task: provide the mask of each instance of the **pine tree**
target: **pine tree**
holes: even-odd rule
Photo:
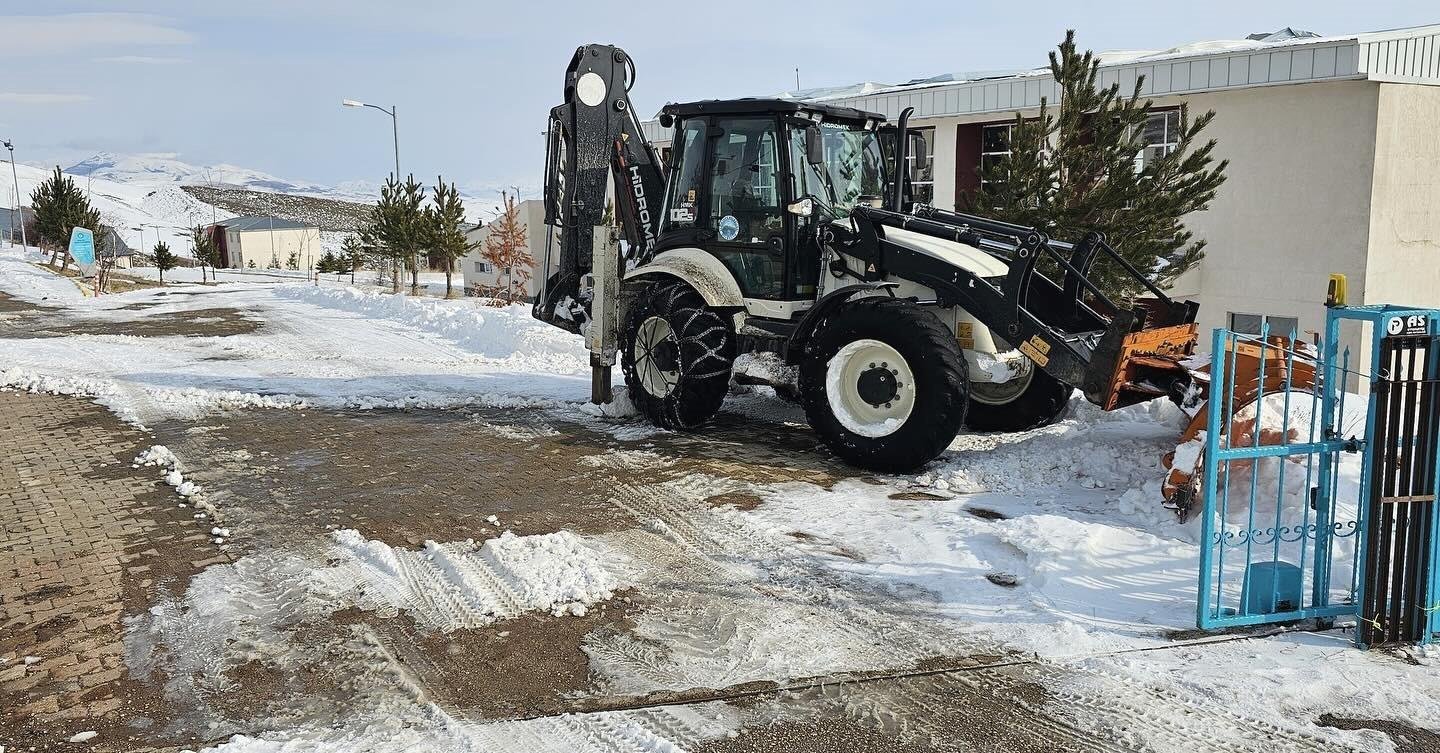
[[[247,268],[251,269],[255,269],[256,265],[253,259],[252,259],[247,262]]]
[[[208,265],[213,270],[219,263],[219,249],[212,234],[203,225],[196,225],[191,231],[193,250],[193,255],[202,270],[202,284],[205,280],[205,269]]]
[[[361,267],[364,261],[365,245],[365,231],[358,234],[348,236],[342,241],[341,252],[337,261],[337,272],[348,272],[351,277],[351,284],[353,284],[355,271]]]
[[[1152,103],[1140,98],[1144,77],[1138,77],[1131,92],[1122,95],[1118,84],[1097,88],[1099,59],[1090,52],[1077,53],[1073,29],[1049,58],[1051,72],[1062,93],[1057,115],[1043,98],[1038,118],[1017,116],[1010,131],[1010,152],[982,173],[982,187],[969,202],[974,212],[1002,220],[1036,227],[1058,240],[1075,242],[1091,230],[1103,233],[1119,254],[1159,286],[1168,285],[1203,258],[1204,241],[1195,239],[1182,222],[1187,214],[1207,208],[1224,180],[1228,161],[1213,162],[1214,139],[1201,143],[1198,136],[1215,116],[1211,111],[1191,120],[1187,105],[1180,106],[1178,146],[1167,154],[1144,154],[1143,166],[1138,166]],[[1144,289],[1115,264],[1100,261],[1090,276],[1112,298],[1129,299]]]
[[[380,199],[372,210],[369,228],[379,252],[392,263],[392,284],[394,293],[400,293],[399,269],[403,266],[412,268],[412,294],[418,294],[418,269],[414,259],[425,239],[426,229],[424,214],[421,208],[424,201],[424,188],[410,175],[403,184],[392,175],[382,188]]]
[[[505,276],[494,298],[501,306],[528,298],[527,283],[531,277],[535,262],[529,251],[526,225],[520,222],[518,206],[514,198],[502,193],[505,209],[491,224],[481,255]]]
[[[427,243],[431,256],[440,262],[445,273],[446,285],[445,298],[454,298],[453,277],[456,262],[477,246],[468,240],[461,225],[464,221],[464,206],[454,183],[446,184],[442,177],[437,177],[437,183],[433,190],[432,206],[427,208],[425,215],[428,232]]]
[[[31,206],[35,215],[35,226],[39,245],[43,248],[48,246],[52,253],[50,263],[53,267],[59,260],[62,271],[67,267],[70,260],[68,250],[71,235],[74,227],[83,227],[98,233],[101,223],[98,210],[92,208],[83,191],[57,166],[52,175],[39,185],[31,195]]]
[[[296,251],[292,251],[287,258],[286,267],[290,270],[299,270],[299,253]]]
[[[155,246],[153,250],[154,263],[159,272],[160,283],[164,283],[164,273],[177,265],[177,258],[170,250],[168,246],[164,241],[160,241]]]

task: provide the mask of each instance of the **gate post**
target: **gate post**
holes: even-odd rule
[[[1360,615],[1354,640],[1359,647],[1432,642],[1437,626],[1436,609],[1440,604],[1440,517],[1437,499],[1440,489],[1440,389],[1440,311],[1368,305],[1347,313],[1369,322],[1373,339],[1367,439],[1362,472],[1356,560],[1361,572],[1355,596]]]

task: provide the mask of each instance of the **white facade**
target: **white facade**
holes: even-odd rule
[[[483,257],[484,245],[490,234],[493,225],[486,225],[467,232],[467,240],[477,247],[458,262],[467,295],[484,295],[489,291],[502,290],[520,283],[520,278],[514,275],[507,275],[507,270],[496,268]],[[546,235],[543,200],[525,200],[517,204],[520,221],[525,227],[529,254],[535,262],[529,270],[529,280],[525,284],[525,296],[528,300],[535,295],[542,278]]]
[[[268,268],[274,263],[286,269],[293,253],[300,269],[312,269],[324,252],[320,238],[320,228],[312,226],[292,227],[270,227],[264,222],[241,228],[229,227],[224,228],[224,244],[229,268],[247,268],[252,262],[255,268]]]

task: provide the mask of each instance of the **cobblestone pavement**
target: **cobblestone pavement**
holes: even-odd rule
[[[226,560],[168,486],[129,467],[132,459],[149,444],[148,438],[90,402],[69,398],[0,391],[0,530],[0,688],[0,744],[11,750],[43,749],[86,731],[103,731],[113,745],[156,741],[141,725],[158,724],[170,712],[152,690],[128,677],[122,653],[123,617],[147,609],[157,593],[183,591],[190,576],[205,566]]]

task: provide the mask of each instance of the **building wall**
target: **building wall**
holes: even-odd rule
[[[285,269],[291,252],[299,254],[300,269],[312,268],[324,252],[321,242],[318,228],[310,228],[259,229],[244,231],[227,231],[227,240],[232,268],[244,268],[252,260],[257,268],[264,268],[270,265],[272,258],[277,259],[281,267]]]
[[[1193,115],[1214,109],[1216,116],[1205,135],[1218,141],[1214,156],[1230,160],[1226,179],[1210,209],[1187,217],[1186,226],[1207,242],[1205,260],[1176,284],[1175,293],[1196,298],[1200,304],[1199,323],[1203,334],[1227,324],[1228,312],[1297,317],[1302,332],[1323,330],[1328,275],[1346,273],[1353,301],[1364,300],[1371,207],[1370,177],[1374,171],[1378,84],[1364,81],[1344,81],[1199,94],[1186,97]]]
[[[1379,87],[1374,171],[1368,241],[1369,253],[1363,302],[1440,307],[1440,87],[1383,82]]]
[[[536,263],[531,269],[531,278],[526,284],[527,294],[532,297],[537,293],[542,276],[541,268],[544,262],[546,231],[543,200],[527,200],[518,203],[520,221],[525,225],[529,253]],[[483,248],[492,226],[488,224],[467,234],[467,239],[477,247],[459,262],[467,294],[474,294],[477,290],[503,287],[508,283],[503,269],[493,269],[482,272],[477,265],[488,264],[483,256]]]

